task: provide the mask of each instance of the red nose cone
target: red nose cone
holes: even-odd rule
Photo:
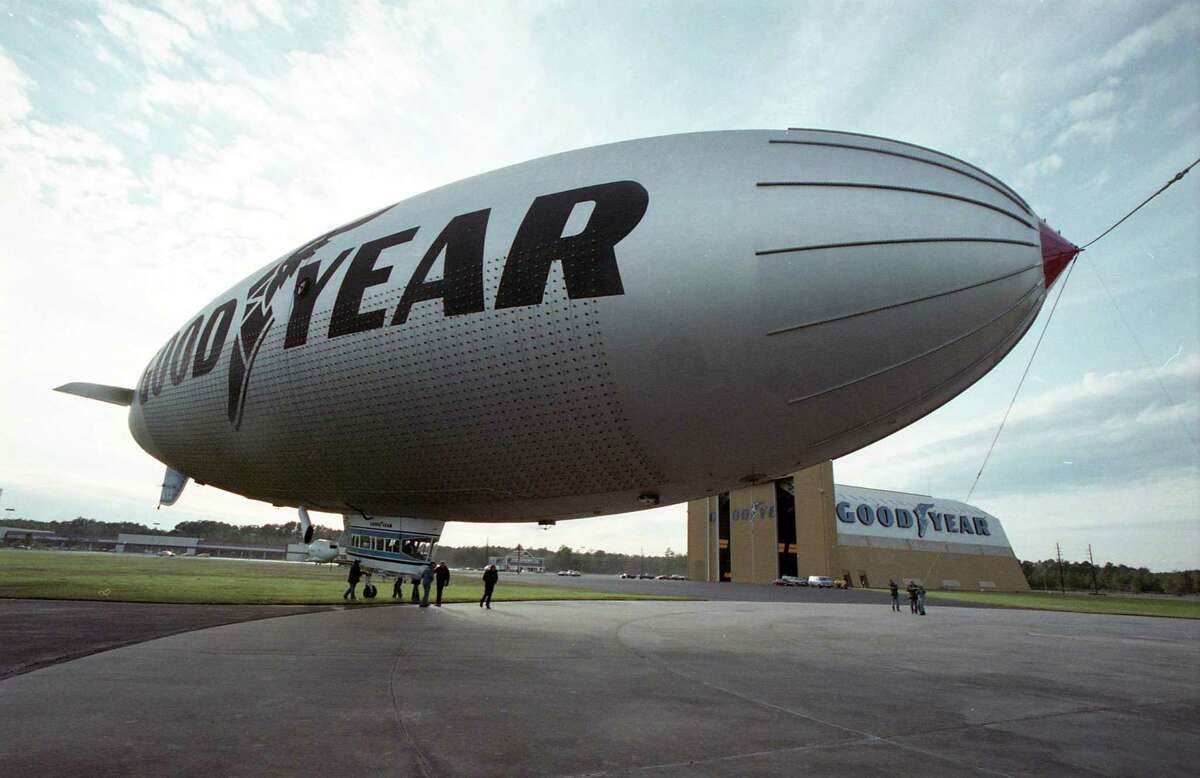
[[[1063,238],[1044,221],[1039,224],[1046,289],[1049,289],[1055,280],[1072,259],[1080,252],[1079,248]]]

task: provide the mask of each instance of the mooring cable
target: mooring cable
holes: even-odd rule
[[[1008,406],[964,502],[969,502],[977,486],[1013,408],[1059,303],[1062,297],[1077,260],[1070,263],[1058,295],[1026,365]],[[1082,252],[1110,233],[1147,204],[1183,178],[1194,167],[1200,163],[1200,157],[1178,172],[1160,188],[1092,240],[1079,247],[1078,252]]]

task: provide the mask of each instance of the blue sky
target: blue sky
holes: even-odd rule
[[[0,487],[11,516],[174,522],[198,517],[240,522],[287,521],[293,514],[208,488],[190,487],[176,508],[154,512],[162,468],[129,439],[124,413],[48,391],[68,379],[130,385],[167,333],[235,280],[318,232],[434,186],[544,154],[624,139],[695,130],[813,126],[877,134],[927,145],[976,163],[1018,189],[1039,214],[1077,243],[1092,238],[1200,153],[1200,2],[809,3],[358,3],[185,1],[35,3],[0,0],[0,300],[4,313],[0,337]],[[1019,557],[1048,558],[1057,542],[1075,559],[1092,543],[1098,558],[1168,568],[1200,565],[1200,173],[1194,173],[1086,254],[1075,270],[1019,400],[971,501],[1002,518]],[[927,419],[835,464],[838,482],[965,498],[1034,344],[1030,336],[989,376]],[[676,506],[636,515],[567,522],[547,532],[522,526],[449,524],[444,542],[549,544],[636,552],[685,547],[683,508]]]

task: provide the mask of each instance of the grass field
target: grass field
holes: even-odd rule
[[[307,564],[176,557],[171,558],[129,554],[0,550],[0,597],[93,600],[170,603],[307,604],[339,604],[346,585],[346,567]],[[674,599],[631,594],[597,592],[531,584],[502,575],[494,595],[494,601],[547,600]],[[482,592],[481,573],[452,575],[451,584],[444,592],[443,602],[478,602]],[[380,591],[375,604],[393,604],[391,580],[375,582]],[[359,586],[359,602],[370,603],[362,597]],[[405,586],[406,598],[412,586]]]
[[[1200,600],[1181,598],[1141,597],[1114,595],[1067,595],[1041,592],[1013,593],[928,591],[926,596],[931,599],[951,600],[984,604],[1003,607],[1105,614],[1151,616],[1200,619]],[[901,592],[902,599],[906,596]]]

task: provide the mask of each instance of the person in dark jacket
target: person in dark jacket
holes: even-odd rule
[[[397,576],[394,582],[392,597],[395,599],[403,599],[403,588],[404,580],[402,576]]]
[[[480,602],[480,607],[485,607],[489,610],[495,586],[498,580],[498,572],[495,564],[489,564],[484,571],[482,578],[484,586],[484,592]]]
[[[910,582],[907,588],[910,604],[910,611],[913,615],[917,613],[917,597],[918,599],[917,591],[918,587],[914,582]]]
[[[412,586],[411,597],[411,602],[414,604],[419,604],[420,600],[420,576],[413,576],[411,579]]]
[[[426,565],[422,572],[421,579],[423,590],[423,596],[419,607],[429,607],[429,600],[430,590],[432,586],[434,577],[434,573],[431,565]]]
[[[891,599],[892,609],[895,612],[900,612],[900,609],[898,597],[898,586],[894,580],[889,580],[889,587]]]
[[[450,583],[450,573],[448,567],[444,561],[438,563],[434,570],[436,589],[436,606],[441,607],[442,603],[443,589]]]
[[[348,575],[348,582],[349,586],[343,595],[343,599],[357,599],[355,590],[362,575],[360,560],[355,559],[351,564]]]
[[[923,586],[918,585],[916,592],[917,597],[916,604],[918,614],[923,616],[926,615],[925,608],[925,603],[926,591]]]

